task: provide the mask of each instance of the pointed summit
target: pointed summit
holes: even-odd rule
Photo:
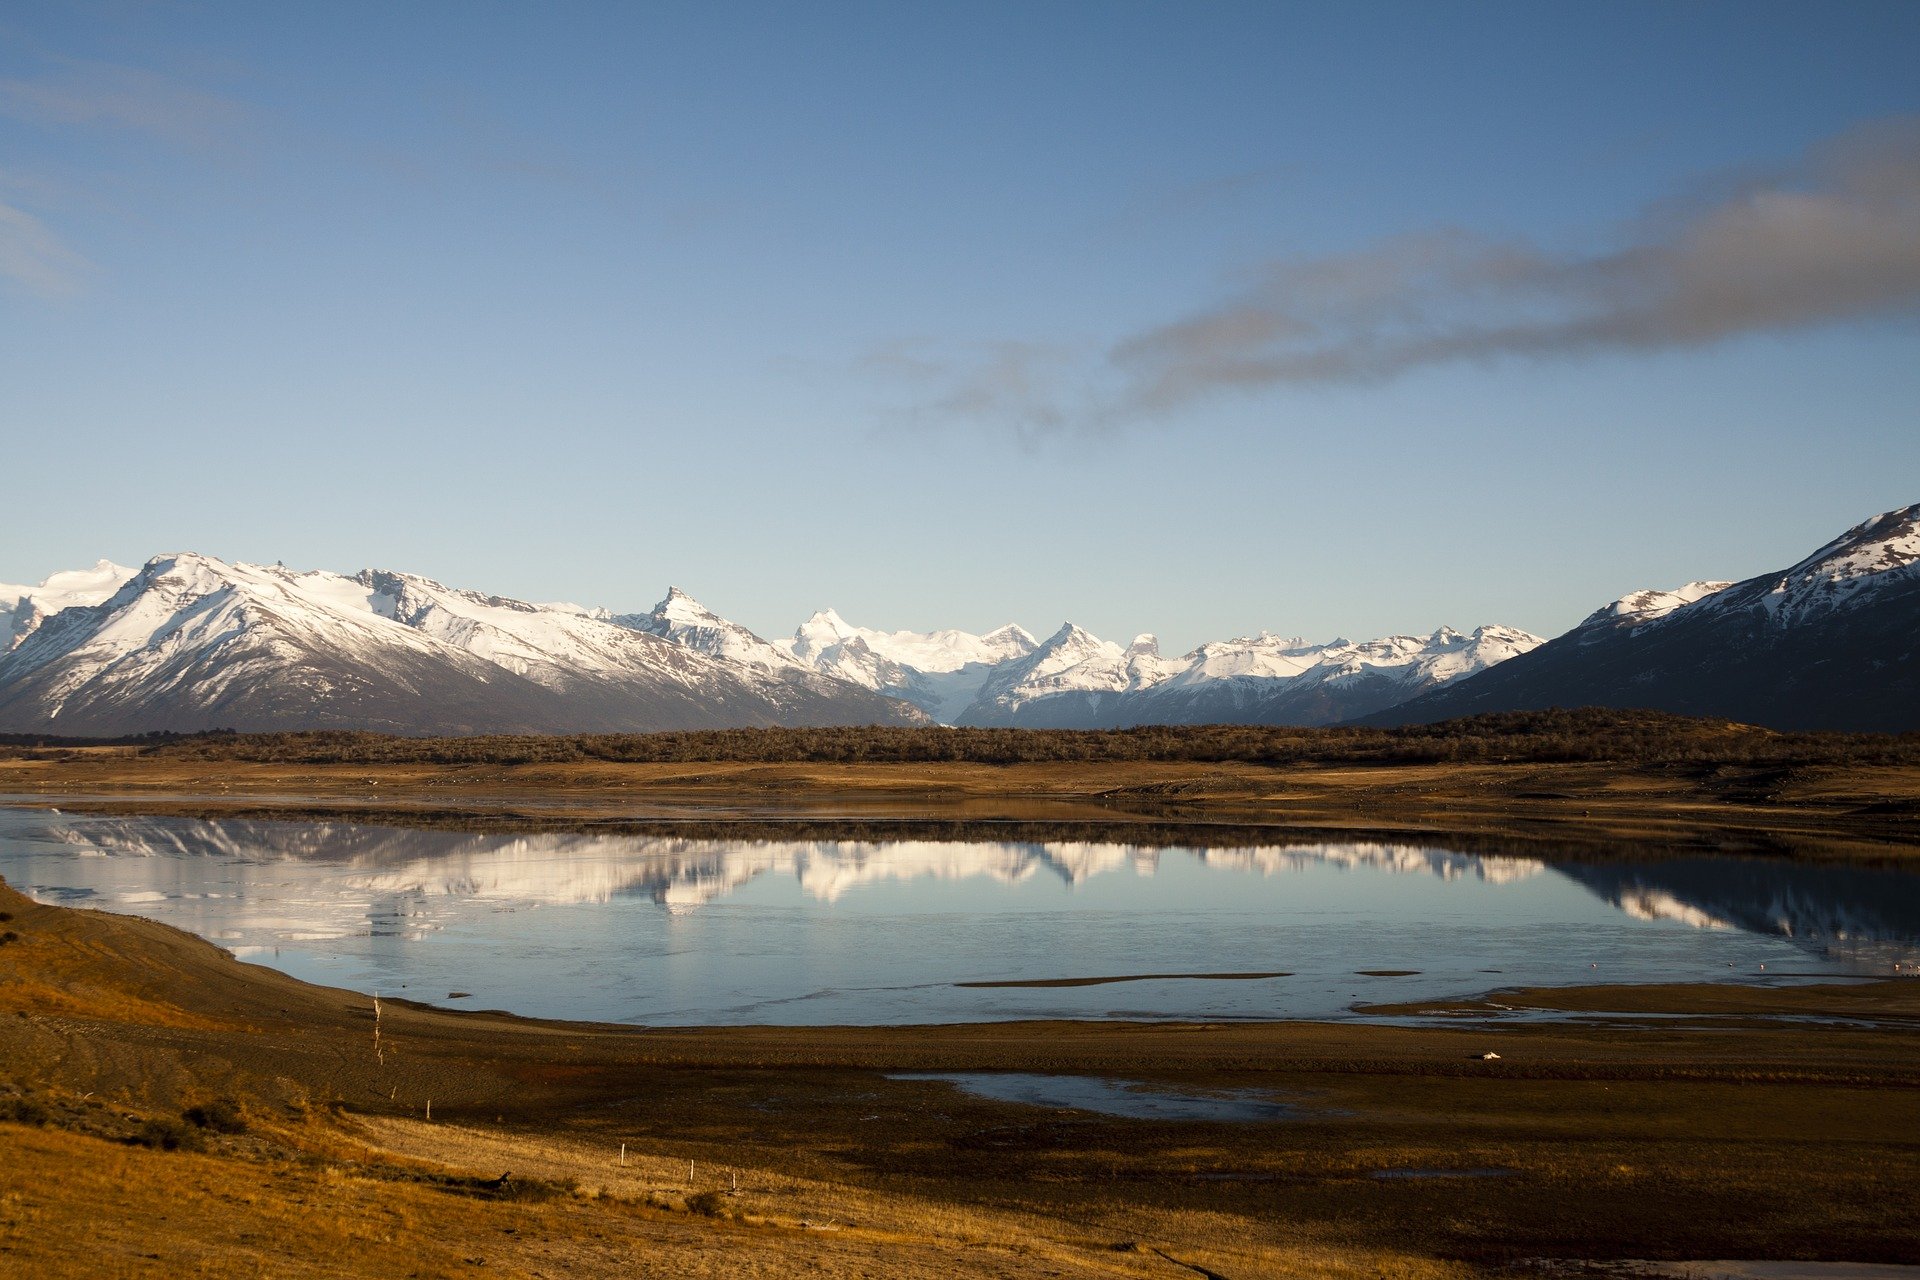
[[[708,625],[725,621],[679,587],[671,585],[666,595],[650,612],[650,616],[667,624],[681,624]]]
[[[671,585],[665,597],[646,614],[612,615],[609,620],[618,626],[658,637],[707,656],[740,663],[769,672],[788,672],[799,666],[791,655],[745,628],[713,612],[679,587]]]

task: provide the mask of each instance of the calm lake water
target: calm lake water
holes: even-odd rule
[[[1355,1003],[1431,999],[1517,985],[1890,974],[1920,965],[1920,877],[1883,870],[1702,858],[1600,863],[1475,856],[1417,844],[1358,843],[1151,847],[1091,842],[752,841],[587,834],[494,835],[349,824],[105,816],[0,808],[0,876],[41,901],[141,914],[196,932],[241,956],[317,983],[535,1015],[662,1024],[924,1022],[1060,1016],[1209,1019],[1343,1016]],[[1159,975],[1285,974],[1224,979],[1169,976],[1071,986],[971,985]]]

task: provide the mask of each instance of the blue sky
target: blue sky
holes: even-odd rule
[[[1068,617],[1106,636],[1158,631],[1169,649],[1264,628],[1325,640],[1501,621],[1551,635],[1626,590],[1779,568],[1855,522],[1920,494],[1920,4],[666,4],[12,4],[0,11],[0,581],[179,548],[308,567],[405,569],[504,594],[642,608],[675,583],[757,630],[780,634],[824,604],[866,625],[1052,628]]]

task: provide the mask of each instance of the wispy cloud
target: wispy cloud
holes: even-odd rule
[[[241,103],[152,70],[97,61],[56,58],[45,72],[36,76],[0,78],[0,114],[41,124],[109,126],[139,132],[179,146],[205,147],[228,143],[244,129],[249,113]]]
[[[39,74],[0,77],[0,116],[49,128],[97,128],[135,133],[174,146],[201,150],[229,145],[242,136],[251,115],[239,102],[191,86],[155,71],[103,62],[46,56]],[[96,268],[85,257],[68,247],[46,223],[13,200],[36,206],[58,197],[65,185],[30,174],[0,171],[0,278],[46,299],[76,295]]]
[[[1064,346],[1009,341],[952,348],[925,342],[892,343],[866,355],[859,363],[861,372],[904,387],[912,400],[887,414],[892,423],[912,427],[938,427],[959,420],[991,423],[1007,429],[1028,443],[1073,425],[1067,389],[1073,372],[1073,352]]]
[[[92,269],[92,263],[65,246],[38,218],[12,205],[0,203],[0,277],[43,297],[58,298],[70,296],[78,292],[85,277]]]
[[[1904,118],[1862,127],[1821,145],[1780,173],[1646,211],[1602,248],[1568,250],[1451,227],[1414,233],[1335,256],[1274,260],[1253,273],[1253,283],[1181,318],[1125,337],[1087,358],[1081,381],[1099,393],[1068,399],[1059,384],[1023,386],[1022,394],[1051,407],[1045,422],[1086,427],[1161,417],[1217,394],[1273,388],[1375,383],[1428,367],[1474,361],[1531,360],[1695,348],[1746,335],[1920,312],[1920,120]],[[993,360],[957,372],[928,409],[969,412],[968,388],[981,378],[996,383]]]

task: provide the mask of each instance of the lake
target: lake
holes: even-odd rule
[[[1162,847],[1071,839],[1038,841],[717,839],[700,835],[494,834],[352,823],[165,818],[0,808],[0,877],[40,901],[144,915],[194,932],[237,954],[314,982],[437,1003],[545,1016],[656,1024],[872,1024],[1058,1017],[1223,1019],[1347,1017],[1356,1003],[1438,999],[1506,986],[1734,979],[1764,983],[1910,972],[1920,963],[1920,877],[1884,869],[1700,857],[1606,861],[1477,855],[1419,843],[1345,842],[1208,847],[1203,833]]]

